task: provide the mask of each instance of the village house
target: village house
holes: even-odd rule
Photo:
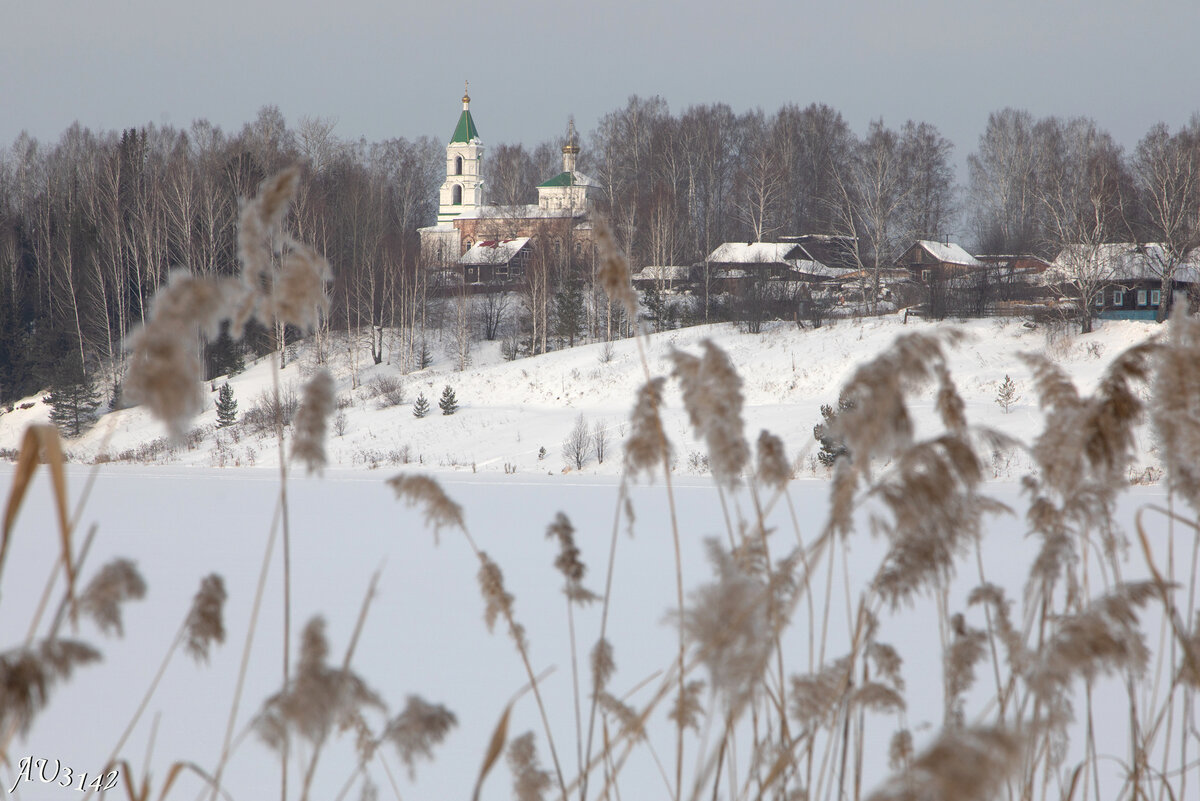
[[[1105,319],[1156,319],[1161,306],[1170,304],[1170,298],[1162,297],[1162,276],[1170,267],[1171,261],[1168,250],[1158,243],[1139,244],[1126,242],[1095,245],[1076,244],[1062,249],[1043,277],[1048,286],[1058,287],[1059,294],[1070,294],[1074,291],[1072,284],[1078,285],[1077,276],[1083,276],[1086,284],[1097,287],[1092,302],[1095,316]],[[1176,292],[1190,292],[1200,287],[1200,247],[1186,255],[1182,262],[1175,266],[1173,285]]]

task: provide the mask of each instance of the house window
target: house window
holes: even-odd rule
[[[1147,301],[1147,291],[1143,289],[1139,289],[1137,292],[1137,305],[1140,307],[1146,305]]]
[[[452,205],[462,205],[462,189],[461,185],[454,185],[452,192]]]
[[[1104,305],[1104,294],[1101,290],[1095,297],[1094,301],[1094,305],[1098,308],[1102,308]]]
[[[921,272],[921,280],[924,282],[929,282],[931,279],[932,271],[924,268]]]
[[[1113,295],[1112,302],[1114,306],[1118,307],[1122,307],[1124,304],[1124,290],[1114,290]]]
[[[1150,299],[1151,305],[1155,306],[1159,306],[1161,302],[1161,290],[1151,290]]]

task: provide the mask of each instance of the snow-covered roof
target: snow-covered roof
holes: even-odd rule
[[[458,262],[463,265],[492,265],[505,264],[512,260],[530,241],[530,237],[520,237],[515,239],[497,240],[487,240],[476,243],[465,253]]]
[[[788,263],[787,255],[797,247],[794,243],[756,242],[752,243],[738,242],[727,242],[717,247],[708,257],[708,262],[739,264],[757,264]]]
[[[467,210],[454,219],[522,219],[545,218],[560,218],[574,216],[581,216],[586,212],[581,208],[571,209],[567,208],[547,209],[535,204],[525,204],[521,205],[505,205],[481,206]]]
[[[805,275],[821,278],[835,278],[845,276],[846,270],[828,266],[818,261],[810,259],[801,259],[793,262],[792,263],[796,271]]]
[[[939,262],[972,267],[982,267],[982,263],[956,243],[948,243],[926,240],[918,240],[917,244],[934,256]]]
[[[1047,272],[1047,280],[1052,281],[1076,272],[1082,268],[1100,278],[1110,280],[1139,280],[1160,278],[1170,261],[1166,248],[1161,243],[1148,243],[1144,245],[1133,243],[1105,243],[1098,245],[1074,244],[1062,249]],[[1200,277],[1200,247],[1188,254],[1176,268],[1175,281],[1196,282]]]
[[[653,265],[644,267],[632,276],[632,280],[688,280],[690,276],[690,267],[680,265]]]

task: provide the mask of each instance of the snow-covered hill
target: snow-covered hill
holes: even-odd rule
[[[598,423],[608,431],[608,457],[600,464],[593,455],[582,471],[603,474],[619,472],[620,446],[636,388],[645,380],[635,340],[617,341],[607,355],[603,344],[587,345],[508,362],[502,358],[498,342],[476,343],[468,370],[457,372],[452,359],[439,353],[431,367],[404,375],[392,364],[373,365],[364,351],[353,371],[344,344],[327,350],[336,354],[326,365],[335,375],[343,420],[333,426],[327,449],[331,466],[374,468],[418,462],[427,469],[556,474],[568,469],[561,445],[581,414],[593,429]],[[824,474],[816,464],[812,428],[820,419],[820,405],[835,402],[839,389],[857,365],[881,352],[902,332],[956,326],[966,332],[966,341],[952,353],[951,364],[971,422],[992,426],[1028,442],[1042,425],[1029,374],[1017,354],[1043,351],[1073,375],[1080,388],[1088,391],[1115,355],[1159,330],[1156,324],[1108,321],[1090,335],[1026,325],[1020,320],[977,320],[955,323],[906,322],[899,315],[801,330],[787,323],[768,327],[761,334],[746,334],[730,324],[709,325],[650,335],[648,353],[652,373],[669,374],[671,348],[695,351],[706,337],[728,352],[743,377],[748,438],[764,427],[784,438],[800,477]],[[197,466],[277,466],[279,448],[270,433],[253,433],[244,426],[217,430],[215,404],[221,379],[212,383],[208,410],[194,420],[194,433],[182,444],[167,443],[162,426],[139,407],[106,414],[88,433],[66,444],[73,461],[90,462],[105,452],[112,459]],[[680,472],[704,472],[702,448],[693,440],[673,386],[664,418]],[[264,357],[228,379],[243,415],[273,386],[273,360]],[[25,424],[47,420],[49,407],[36,396],[0,416],[0,448],[16,448]],[[301,345],[294,360],[278,373],[283,390],[298,389],[316,366],[312,349]],[[379,377],[402,381],[404,401],[385,409],[373,386]],[[1019,475],[1027,465],[1021,454],[995,453],[993,471],[999,478]],[[1007,374],[1016,383],[1019,398],[1007,413],[996,402],[997,390]],[[453,387],[460,409],[455,415],[443,417],[436,404],[445,386]],[[411,406],[420,392],[430,403],[431,415],[415,419]],[[1156,464],[1149,436],[1140,437],[1142,467]],[[918,417],[932,414],[932,390],[916,403]]]

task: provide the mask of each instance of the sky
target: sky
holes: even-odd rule
[[[932,123],[954,143],[960,182],[990,112],[1010,106],[1042,115],[1091,116],[1129,149],[1159,120],[1175,129],[1200,109],[1200,3],[1195,0],[948,0],[882,1],[738,0],[564,2],[544,0],[413,2],[393,0],[209,0],[203,3],[174,0],[7,0],[0,39],[0,145],[10,145],[22,130],[42,141],[53,141],[75,121],[96,131],[154,124],[186,127],[199,117],[236,132],[265,105],[277,105],[292,126],[305,116],[335,119],[339,138],[370,141],[427,135],[448,140],[458,116],[464,80],[469,80],[473,114],[485,145],[522,142],[530,147],[563,134],[569,114],[586,136],[604,114],[623,106],[631,95],[662,96],[675,114],[694,104],[724,102],[738,112],[820,102],[839,110],[860,134],[875,117],[894,127],[910,119]]]

